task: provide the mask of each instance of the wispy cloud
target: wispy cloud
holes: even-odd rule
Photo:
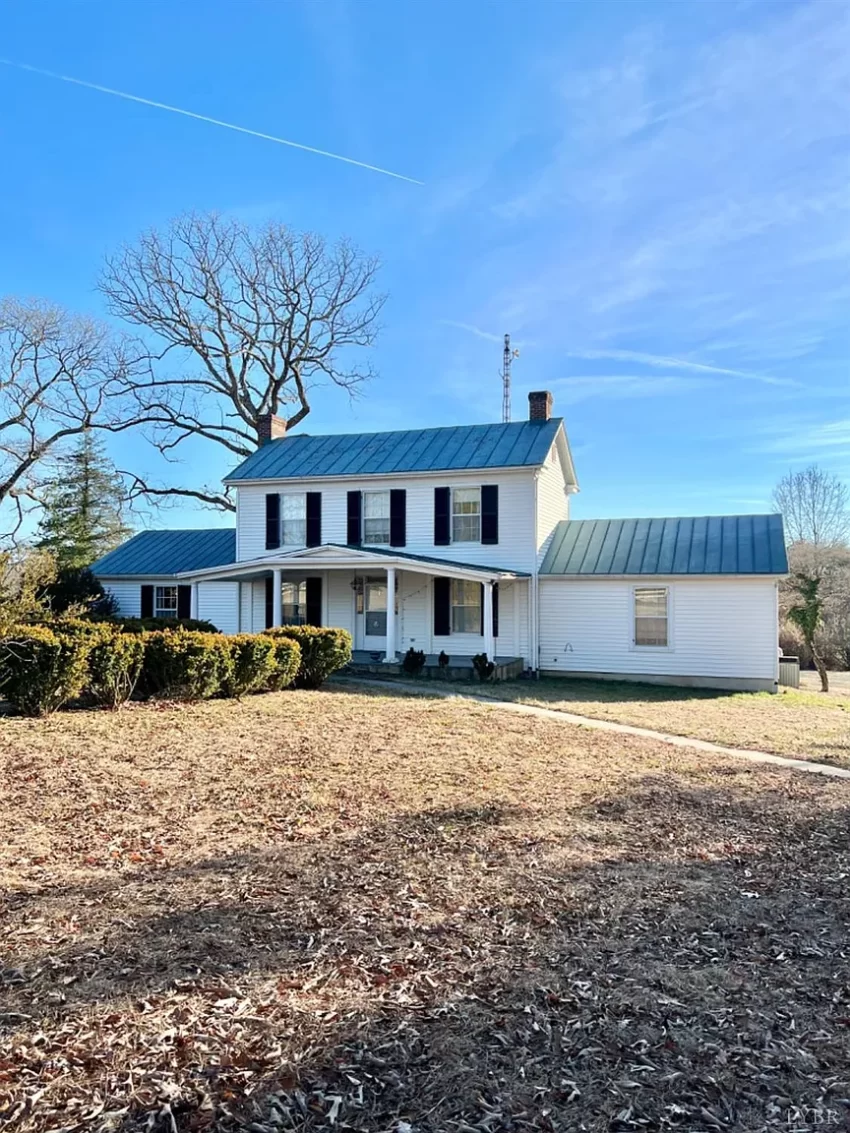
[[[644,352],[621,349],[592,349],[580,351],[568,351],[568,356],[587,360],[596,359],[617,360],[641,363],[651,367],[692,371],[702,373],[738,377],[748,380],[770,385],[785,386],[796,386],[802,384],[788,378],[781,378],[677,358],[668,357]]]
[[[439,321],[441,325],[464,331],[478,338],[492,342],[503,342],[504,334],[501,335],[487,331],[475,325],[453,320],[443,319]]]
[[[712,380],[676,375],[603,375],[573,376],[548,381],[548,385],[557,393],[558,401],[572,404],[593,399],[609,399],[616,400],[636,398],[663,397],[677,394],[692,393],[701,388],[707,388],[715,384]]]

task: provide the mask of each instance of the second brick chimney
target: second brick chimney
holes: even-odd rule
[[[537,391],[528,393],[529,409],[529,421],[547,421],[551,418],[553,403],[553,394],[549,391]]]
[[[281,438],[286,435],[286,420],[273,414],[263,414],[257,420],[257,429],[258,445],[262,446],[273,440]]]

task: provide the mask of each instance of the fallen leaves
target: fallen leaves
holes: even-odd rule
[[[850,998],[845,979],[850,881],[849,786],[458,704],[329,690],[120,714],[74,713],[50,721],[4,721],[3,880],[0,1033],[0,1121],[22,1133],[183,1133],[190,1130],[369,1130],[375,1133],[521,1133],[526,1130],[754,1130],[847,1120],[850,1089],[845,1067]]]

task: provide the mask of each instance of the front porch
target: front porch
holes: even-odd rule
[[[397,677],[411,678],[404,670],[400,659],[395,661],[387,661],[384,651],[371,651],[354,649],[351,661],[343,672],[348,675],[366,675],[392,678]],[[425,667],[421,671],[417,679],[421,678],[454,682],[466,682],[478,680],[470,657],[461,655],[449,656],[449,663],[441,667],[438,654],[427,654]],[[497,681],[517,679],[525,669],[525,661],[520,657],[498,656],[494,658],[496,668],[492,678]]]
[[[470,658],[481,653],[498,660],[500,680],[527,668],[530,608],[528,576],[516,571],[373,548],[324,545],[231,564],[192,575],[192,609],[230,632],[257,632],[273,626],[304,623],[342,628],[351,632],[359,672],[371,672],[373,666],[388,675],[401,671],[401,659],[410,647],[426,652],[434,677],[464,681],[475,677]],[[451,675],[439,668],[438,657],[441,652],[451,657]]]

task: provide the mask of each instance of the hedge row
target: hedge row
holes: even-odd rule
[[[291,685],[314,689],[351,658],[351,636],[344,630],[310,627],[284,627],[261,634],[226,635],[184,629],[122,632],[121,626],[66,619],[49,626],[20,626],[0,641],[0,693],[24,715],[43,716],[82,696],[89,703],[115,709],[135,694],[145,698],[192,700],[215,696],[238,697],[258,691],[283,689]]]

